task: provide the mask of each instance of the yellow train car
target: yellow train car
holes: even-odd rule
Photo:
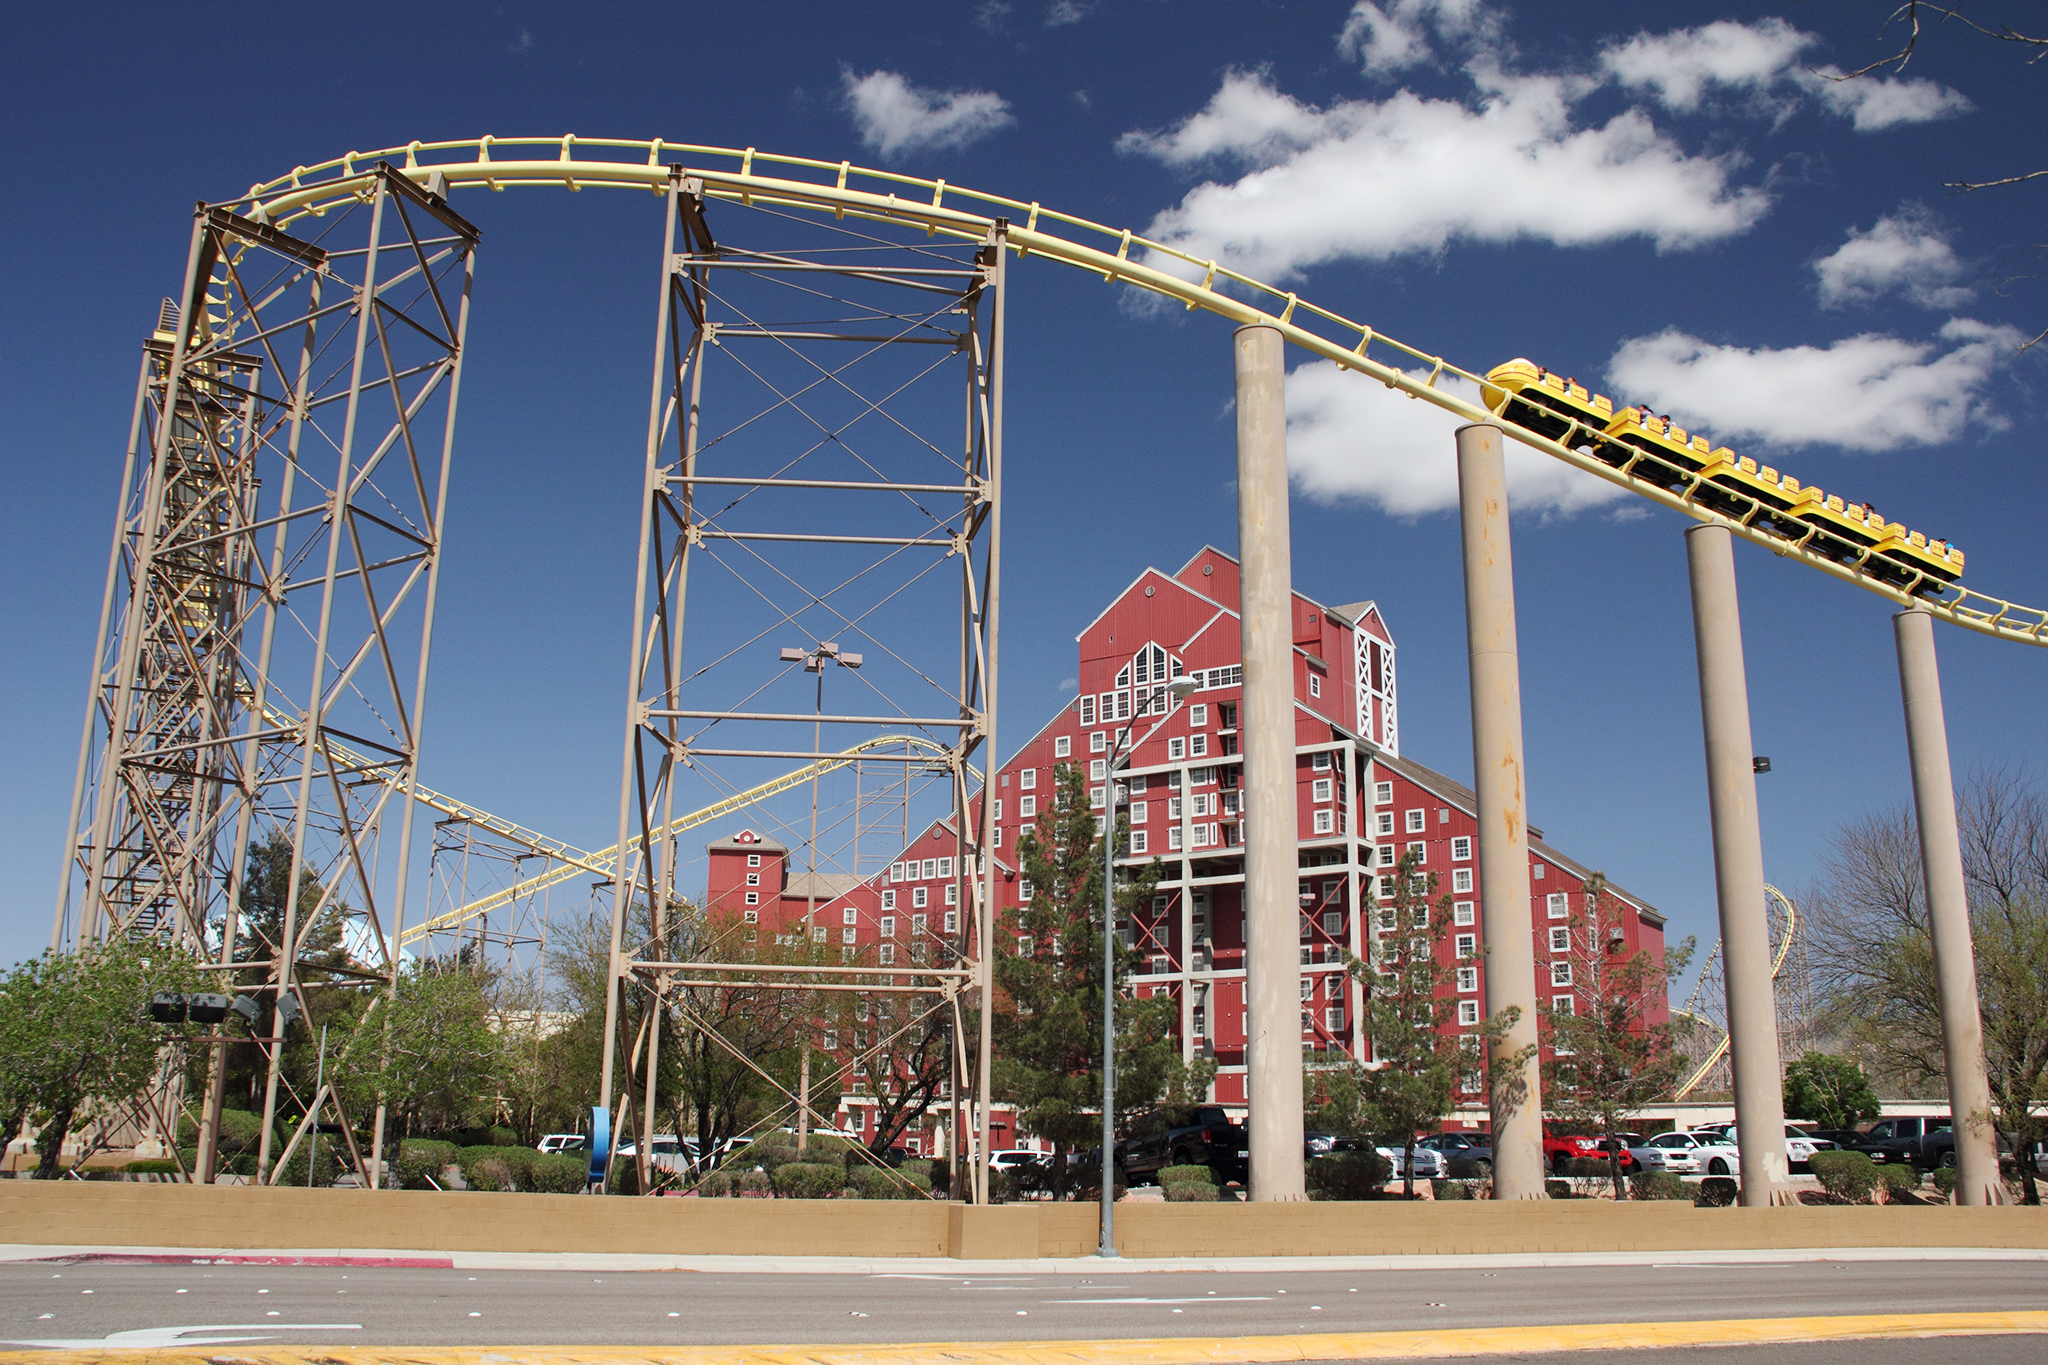
[[[1482,405],[1504,420],[1577,450],[1593,444],[1613,419],[1612,405],[1605,396],[1593,395],[1567,377],[1555,375],[1525,359],[1518,358],[1489,371],[1482,386]]]

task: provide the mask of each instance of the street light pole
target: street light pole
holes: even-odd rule
[[[1101,1180],[1101,1213],[1098,1257],[1116,1258],[1120,1255],[1114,1243],[1115,1159],[1115,1005],[1116,995],[1115,938],[1115,840],[1118,799],[1117,770],[1164,725],[1172,710],[1126,751],[1121,742],[1129,736],[1132,726],[1114,733],[1105,761],[1103,849],[1104,859],[1103,1022]],[[1197,689],[1194,680],[1182,677],[1166,687],[1175,708]]]

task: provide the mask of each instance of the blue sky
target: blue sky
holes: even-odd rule
[[[2032,171],[2041,75],[1991,39],[1939,30],[1901,78],[1825,79],[1885,53],[1881,3],[1487,5],[1476,0],[1196,4],[1016,0],[1010,4],[709,6],[271,5],[203,24],[164,6],[33,8],[11,21],[0,433],[9,474],[0,541],[5,682],[0,687],[0,961],[45,942],[139,340],[182,268],[191,205],[348,150],[482,134],[659,137],[890,166],[1170,237],[1476,370],[1520,354],[1658,410],[1968,551],[1969,584],[2023,602],[2048,602],[2039,538],[2042,354],[2014,349],[2048,325],[2048,284],[1999,282],[2032,266],[2040,186],[1951,195],[1943,184]],[[617,798],[618,674],[627,636],[657,220],[650,197],[529,191],[457,200],[483,229],[423,779],[585,847],[610,843]],[[1091,277],[1028,261],[1012,274],[1004,751],[1068,696],[1075,632],[1145,564],[1176,567],[1205,541],[1235,547],[1228,328],[1216,319],[1148,308]],[[1514,469],[1531,817],[1552,842],[1670,912],[1677,931],[1712,938],[1714,900],[1680,522],[1531,455]],[[1449,425],[1310,364],[1290,380],[1296,586],[1332,604],[1377,598],[1403,651],[1403,752],[1461,778],[1471,769]],[[1775,762],[1761,786],[1768,873],[1786,887],[1810,879],[1837,824],[1909,794],[1887,603],[1747,546],[1738,550],[1757,747]],[[2044,740],[2039,653],[1943,629],[1949,720],[1957,764],[2032,760]]]

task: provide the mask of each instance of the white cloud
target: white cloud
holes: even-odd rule
[[[1779,18],[1767,18],[1752,26],[1726,20],[1660,34],[1641,32],[1625,42],[1604,47],[1599,56],[1600,66],[1626,88],[1653,90],[1659,102],[1673,111],[1690,112],[1699,109],[1715,86],[1759,97],[1779,83],[1813,39]]]
[[[1749,348],[1711,344],[1674,329],[1624,342],[1609,365],[1609,377],[1618,395],[1703,426],[1715,440],[1731,444],[1746,438],[1786,447],[1826,445],[1869,451],[1952,442],[1972,424],[1998,430],[2009,424],[1982,397],[1988,381],[2025,338],[2016,329],[1957,318],[1941,327],[1936,343],[1863,333],[1823,347]]]
[[[1453,509],[1458,501],[1454,432],[1461,419],[1423,400],[1415,399],[1326,360],[1299,364],[1287,377],[1289,464],[1294,483],[1304,495],[1324,503],[1365,502],[1396,516],[1411,517]],[[1506,444],[1505,459],[1511,497],[1517,509],[1568,513],[1599,506],[1627,496],[1622,489],[1512,440]],[[1452,391],[1476,402],[1476,386],[1451,380]],[[1428,371],[1416,371],[1413,377],[1426,381]]]
[[[1455,240],[1502,244],[1524,239],[1580,246],[1646,236],[1661,249],[1684,248],[1744,231],[1769,208],[1765,191],[1730,184],[1736,158],[1692,156],[1634,109],[1597,126],[1575,127],[1571,107],[1591,86],[1571,76],[1514,77],[1475,67],[1480,97],[1474,105],[1399,92],[1385,101],[1347,101],[1319,110],[1276,91],[1262,74],[1231,73],[1206,108],[1166,132],[1127,134],[1121,145],[1178,164],[1229,156],[1257,167],[1233,183],[1205,182],[1153,220],[1146,233],[1202,259],[1217,258],[1257,276],[1275,279],[1320,262],[1440,250]]]
[[[1878,298],[1897,289],[1923,308],[1954,309],[1974,297],[1974,290],[1953,283],[1965,272],[1964,263],[1958,259],[1940,223],[1922,206],[1909,204],[1893,215],[1883,217],[1868,231],[1852,228],[1844,245],[1815,263],[1821,304],[1830,307]]]
[[[1087,18],[1094,8],[1093,0],[1055,0],[1048,9],[1045,21],[1045,27],[1056,27],[1076,24]]]
[[[1956,116],[1973,108],[1970,101],[1960,93],[1929,79],[1862,76],[1845,79],[1837,66],[1822,66],[1811,72],[1800,72],[1799,81],[1827,110],[1852,119],[1852,126],[1859,132],[1877,131],[1901,125],[1929,122]]]
[[[1447,46],[1466,46],[1476,41],[1499,42],[1502,36],[1502,13],[1484,0],[1356,0],[1337,39],[1340,54],[1358,62],[1368,75],[1386,75],[1438,59],[1432,37]]]
[[[935,91],[914,86],[898,73],[877,70],[859,78],[848,68],[841,75],[848,105],[863,143],[889,158],[900,152],[932,149],[944,150],[962,148],[1013,122],[1007,101],[991,91]]]

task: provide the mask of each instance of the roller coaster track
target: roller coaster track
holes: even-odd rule
[[[255,186],[226,207],[277,229],[364,199],[371,191],[376,166],[388,162],[433,193],[478,186],[500,191],[516,186],[609,187],[664,191],[674,173],[699,183],[705,197],[917,226],[959,240],[984,241],[1001,219],[1008,246],[1020,256],[1038,255],[1246,324],[1269,324],[1300,349],[1471,421],[1499,422],[1519,441],[1592,475],[1705,523],[1724,525],[1737,535],[1904,606],[1918,605],[1962,628],[2024,643],[2048,647],[2048,610],[2024,606],[1956,585],[1917,597],[1848,563],[1838,563],[1775,530],[1764,505],[1738,498],[1727,512],[1696,500],[1703,491],[1726,501],[1726,490],[1693,486],[1676,493],[1521,426],[1444,387],[1449,379],[1480,385],[1482,377],[1261,281],[1137,235],[1028,203],[916,177],[812,159],[682,143],[568,137],[494,138],[410,144],[370,153],[354,152]]]
[[[618,863],[618,845],[587,854],[420,786],[415,799],[433,808],[470,821],[557,860],[548,870],[432,918],[400,933],[400,947],[415,944],[430,934],[458,928],[515,901],[588,873],[607,879],[615,875]],[[928,751],[937,759],[949,753],[944,746],[919,736],[900,734],[873,738],[673,820],[657,832],[657,839],[666,839],[727,816],[819,777],[852,765],[862,755],[877,749],[901,745]],[[636,836],[625,845],[630,855],[641,847],[642,840]],[[970,780],[979,778],[970,768]]]
[[[1772,956],[1771,975],[1774,983],[1783,969],[1798,932],[1798,920],[1796,905],[1777,888],[1766,884],[1767,896],[1777,901],[1784,911],[1784,927]],[[1720,1039],[1710,1053],[1674,1091],[1673,1100],[1681,1100],[1697,1088],[1729,1051],[1731,1041],[1725,1030],[1720,1030]],[[1717,940],[1705,963],[1686,1008],[1673,1011],[1674,1016],[1690,1019],[1698,1024],[1718,1029],[1717,1025],[1697,1011],[1695,1007],[1721,953],[1722,944]]]

